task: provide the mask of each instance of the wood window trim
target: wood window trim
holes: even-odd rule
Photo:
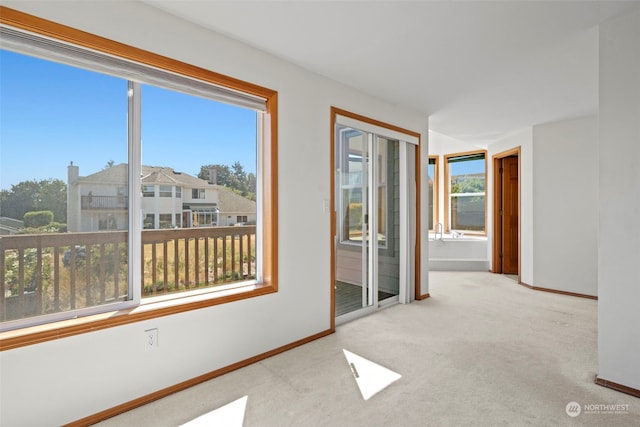
[[[477,236],[487,236],[487,216],[488,201],[487,178],[488,169],[487,168],[487,159],[488,151],[480,149],[482,150],[474,150],[470,151],[453,153],[444,155],[443,159],[444,167],[444,214],[445,215],[444,222],[444,227],[446,232],[451,232],[450,215],[451,206],[450,199],[450,181],[449,160],[450,158],[476,154],[484,154],[485,170],[485,199],[484,203],[485,217],[485,223],[484,232],[465,231],[465,234]]]
[[[263,282],[249,286],[240,286],[231,290],[209,292],[198,296],[178,295],[174,299],[158,303],[142,304],[132,308],[108,312],[74,319],[59,321],[7,331],[0,333],[0,351],[7,350],[146,320],[213,306],[277,292],[278,288],[277,196],[277,175],[278,95],[276,91],[137,48],[2,6],[0,6],[0,24],[31,32],[36,34],[147,65],[260,97],[266,100],[266,111],[262,131],[264,140],[270,141],[262,146],[262,175],[268,179],[262,179],[263,209],[262,241],[263,261]]]
[[[252,290],[248,291],[237,288],[221,293],[215,297],[216,291],[193,297],[186,296],[152,304],[142,304],[133,308],[114,311],[78,318],[48,323],[4,332],[0,333],[0,351],[4,351],[57,339],[65,338],[86,333],[176,314],[268,294],[276,292],[276,285],[265,282],[251,286]],[[191,300],[185,304],[184,300]]]

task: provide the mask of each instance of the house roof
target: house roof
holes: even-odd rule
[[[176,185],[191,188],[202,188],[212,186],[207,181],[182,172],[175,171],[173,168],[160,166],[146,166],[142,165],[142,184],[157,184]]]
[[[221,212],[246,213],[254,214],[257,212],[256,207],[256,202],[250,200],[242,196],[223,186],[216,185],[215,187],[219,190],[218,196],[219,200],[219,205]]]
[[[13,234],[17,233],[20,229],[24,228],[24,222],[22,221],[7,217],[0,217],[0,235],[5,234]]]
[[[204,188],[213,186],[207,182],[207,181],[182,172],[175,171],[173,168],[164,166],[145,166],[143,165],[141,169],[143,184],[174,185],[189,188]],[[84,183],[117,184],[121,184],[126,180],[128,164],[121,163],[86,176],[80,176],[77,180]]]
[[[77,182],[88,183],[115,184],[122,185],[127,179],[128,168],[126,163],[123,163],[109,167],[97,172],[86,176],[78,176]]]

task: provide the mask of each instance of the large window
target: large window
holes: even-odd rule
[[[467,232],[484,234],[486,229],[486,152],[482,151],[447,155],[445,159],[447,183],[446,190],[448,195],[447,200],[447,229],[453,232]]]
[[[12,329],[77,317],[109,327],[109,320],[94,320],[90,315],[163,300],[165,305],[159,316],[276,291],[276,241],[276,92],[3,8],[0,29],[0,98],[2,109],[0,120],[0,197],[2,221],[12,225],[0,248],[0,329]],[[209,183],[208,170],[233,166],[237,183],[250,174],[255,184],[245,204],[255,206],[256,226],[197,228],[197,209],[219,209],[214,187],[242,196],[242,191],[228,182]],[[182,187],[191,188],[197,204],[185,207],[181,199]],[[38,36],[47,27],[47,34],[64,34],[64,42]],[[137,314],[127,314],[125,322],[138,321]],[[178,293],[193,296],[188,300],[173,298]],[[18,21],[20,29],[4,26]],[[179,228],[169,234],[161,228]],[[174,301],[167,311],[166,300]],[[154,313],[152,304],[146,313]],[[134,61],[144,57],[144,64]]]
[[[86,314],[101,306],[109,306],[132,301],[133,295],[129,287],[131,275],[129,259],[130,247],[127,235],[130,202],[121,189],[129,187],[130,179],[126,165],[128,153],[127,118],[127,80],[2,48],[0,52],[0,151],[1,215],[23,223],[1,239],[0,256],[0,281],[1,321],[18,325],[42,321],[41,316],[57,319],[62,314],[75,312]]]

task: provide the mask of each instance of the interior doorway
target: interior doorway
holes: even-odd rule
[[[493,241],[492,272],[517,276],[520,283],[520,147],[493,156],[494,187],[493,228]]]

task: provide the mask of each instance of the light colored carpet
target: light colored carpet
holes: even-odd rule
[[[593,384],[597,369],[597,301],[530,290],[503,276],[474,272],[430,272],[432,298],[407,305],[396,305],[341,326],[332,335],[178,393],[99,424],[104,427],[127,426],[177,426],[248,394],[244,426],[338,426],[342,427],[403,426],[630,426],[640,425],[640,399]],[[362,397],[343,354],[344,348],[401,374],[402,378],[366,401]],[[629,409],[620,414],[581,414],[574,418],[567,416],[566,407],[572,400],[582,405],[627,404]]]

